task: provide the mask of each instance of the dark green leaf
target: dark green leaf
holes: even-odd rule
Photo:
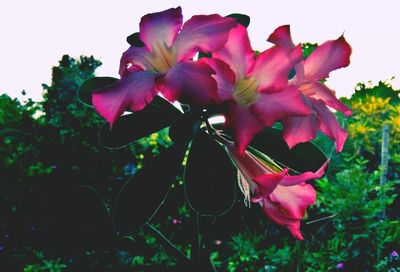
[[[109,148],[119,148],[135,141],[147,135],[158,131],[170,125],[175,119],[181,115],[181,112],[168,102],[157,95],[153,100],[151,104],[141,111],[126,115],[120,117],[110,130],[109,124],[104,124],[102,128],[100,129],[99,134],[100,143]]]
[[[131,253],[132,255],[141,254],[139,253],[148,246],[145,241],[144,237],[137,235],[137,236],[136,240],[129,236],[123,236],[119,237],[119,238],[116,244],[117,244],[118,249]]]
[[[310,54],[314,51],[317,46],[318,48],[318,44],[314,43],[302,43],[302,50],[303,56],[303,60],[307,59]]]
[[[71,232],[70,234],[75,236],[79,242],[81,242],[87,246],[99,246],[106,247],[113,243],[114,239],[116,238],[116,234],[112,220],[104,201],[93,188],[86,186],[82,186],[72,191],[69,198],[70,202],[69,205],[64,207],[65,210],[60,212],[64,215],[64,220],[67,220],[68,223],[72,225]],[[64,235],[68,235],[65,232]]]
[[[191,207],[200,214],[205,215],[220,215],[226,212],[233,206],[236,195],[235,187],[236,175],[236,171],[231,161],[223,147],[212,139],[209,136],[205,131],[200,130],[195,137],[192,143],[185,171],[185,190],[187,199]]]
[[[247,28],[249,26],[250,22],[250,17],[246,15],[237,13],[235,13],[227,16],[226,17],[234,18],[238,24],[240,24]]]
[[[390,81],[379,81],[379,83],[373,86],[369,86],[364,83],[358,83],[355,89],[355,91],[352,95],[350,99],[344,99],[348,104],[351,101],[357,101],[361,99],[363,101],[370,96],[380,97],[384,99],[389,98],[392,105],[396,105],[400,103],[400,90],[395,88],[391,85]]]
[[[211,58],[212,56],[212,54],[211,53],[199,52],[198,57],[198,59],[203,58]]]
[[[169,135],[172,140],[177,143],[185,144],[189,142],[200,128],[201,122],[202,124],[200,113],[192,110],[178,117],[174,123],[169,129]]]
[[[80,87],[79,90],[79,99],[84,103],[88,105],[92,105],[92,92],[110,85],[114,83],[118,80],[117,78],[109,77],[95,77],[85,81]]]
[[[293,68],[292,68],[289,74],[288,80],[289,78],[289,80],[295,77],[296,73],[296,70]]]
[[[138,32],[136,32],[127,37],[127,42],[131,45],[135,47],[144,47],[144,43],[140,40],[140,33]]]
[[[321,149],[311,142],[302,143],[297,145],[290,150],[282,136],[282,132],[280,129],[272,128],[265,128],[263,131],[256,134],[249,146],[255,148],[268,156],[276,162],[298,172],[313,171],[317,170],[326,162],[327,158]],[[223,129],[222,125],[213,125],[218,129]],[[231,135],[233,134],[228,130],[224,130],[224,133]]]
[[[256,135],[250,145],[251,146],[266,154],[274,160],[298,172],[313,171],[317,170],[326,162],[327,158],[325,154],[314,144],[312,142],[302,143],[297,145],[290,150],[282,136],[282,132],[280,130],[272,128],[267,128]]]
[[[123,233],[129,232],[147,222],[155,213],[163,201],[182,166],[182,161],[187,148],[186,146],[173,145],[165,150],[159,155],[150,161],[136,174],[127,181],[120,192],[115,205],[114,212],[115,220],[119,230]]]

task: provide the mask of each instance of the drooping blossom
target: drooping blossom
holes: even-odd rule
[[[328,41],[319,46],[303,61],[297,64],[295,68],[296,72],[295,76],[291,81],[289,86],[295,86],[300,90],[307,105],[314,113],[307,116],[289,116],[283,120],[284,128],[283,136],[289,147],[293,147],[296,144],[314,139],[319,129],[330,138],[334,140],[338,153],[342,150],[345,141],[347,137],[347,133],[339,124],[335,116],[328,107],[342,112],[347,116],[351,116],[351,110],[337,99],[334,91],[320,81],[328,77],[330,72],[337,69],[348,66],[350,62],[351,48],[343,36],[337,39]],[[290,28],[287,24],[278,28],[269,36],[268,41],[273,43],[281,48],[285,48],[290,52],[297,48],[293,42],[290,33]]]
[[[256,57],[250,43],[246,28],[238,24],[230,33],[228,40],[222,48],[212,54],[212,58],[202,58],[201,61],[211,66],[216,72],[214,76],[218,84],[218,97],[220,102],[226,106],[224,114],[227,122],[227,126],[232,129],[239,152],[243,154],[247,146],[255,134],[267,126],[271,126],[277,121],[292,116],[307,116],[313,112],[303,103],[301,92],[295,87],[287,87],[289,74],[296,63],[301,60],[302,51],[300,46],[291,51],[275,46],[262,52]]]
[[[322,177],[329,161],[328,161],[315,172],[308,171],[298,175],[288,175],[288,169],[281,169],[276,165],[260,158],[246,150],[243,157],[232,144],[226,144],[228,153],[238,169],[240,177],[246,182],[253,196],[251,201],[259,203],[262,207],[265,214],[275,222],[286,227],[296,239],[304,240],[300,230],[300,222],[304,216],[306,209],[316,201],[316,192],[312,186],[306,182],[313,179],[317,179]]]
[[[182,25],[182,16],[181,7],[169,9],[161,12],[149,14],[141,18],[139,39],[144,43],[144,47],[138,47],[132,46],[122,55],[119,72],[121,77],[115,84],[108,86],[93,93],[92,102],[97,111],[112,125],[125,110],[139,111],[149,104],[159,92],[170,101],[179,100],[185,103],[205,105],[212,103],[216,100],[216,82],[211,76],[214,72],[209,66],[204,63],[191,60],[198,51],[208,52],[217,50],[225,44],[230,30],[236,24],[233,18],[224,18],[217,14],[209,15],[198,15],[194,16]]]

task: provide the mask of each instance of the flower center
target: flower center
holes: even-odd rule
[[[176,57],[175,50],[173,47],[169,47],[165,44],[164,43],[162,44],[158,44],[153,47],[153,51],[152,53],[150,62],[153,67],[154,70],[161,73],[166,73],[170,68],[176,64]]]
[[[235,88],[233,92],[233,96],[239,105],[244,106],[248,106],[252,104],[257,101],[259,94],[257,91],[258,84],[254,78],[250,77],[251,78],[247,78],[241,79],[236,83]]]

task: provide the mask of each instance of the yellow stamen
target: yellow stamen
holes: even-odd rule
[[[251,77],[249,78],[242,79],[237,82],[235,86],[235,90],[233,91],[233,95],[238,104],[242,106],[248,106],[252,104],[257,101],[259,94],[257,91],[258,84],[254,78]]]
[[[246,180],[246,178],[242,175],[240,171],[238,169],[238,185],[240,189],[244,196],[244,202],[245,206],[250,208],[251,206],[251,205],[250,186]]]
[[[176,64],[176,57],[175,48],[171,47],[169,47],[165,44],[164,43],[157,44],[153,47],[153,51],[151,57],[148,61],[151,66],[156,71],[160,73],[164,73],[168,72],[169,69]]]

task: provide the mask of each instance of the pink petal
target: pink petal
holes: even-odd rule
[[[286,216],[290,218],[295,219],[301,220],[303,218],[306,208],[315,203],[316,197],[316,192],[314,188],[309,184],[302,183],[304,184],[300,184],[292,186],[282,186],[278,185],[275,190],[271,193],[269,197],[270,201],[275,203],[279,203],[280,207],[287,212]]]
[[[274,43],[274,44],[283,48],[285,48],[290,51],[289,52],[296,49],[296,47],[292,40],[290,30],[290,26],[288,25],[284,25],[279,27],[268,37],[267,41]],[[299,59],[302,59],[302,51],[300,57],[300,50],[297,49],[299,51],[294,51],[294,56],[297,56],[299,60],[300,61],[299,63],[295,65],[296,76],[295,76],[294,80],[297,82],[302,82],[304,75],[303,63]]]
[[[177,38],[175,43],[177,56],[177,60],[186,60],[192,58],[198,51],[211,52],[218,50],[224,45],[227,40],[230,31],[236,24],[234,19],[230,18],[224,18],[217,14],[211,15],[198,15],[194,16],[183,25],[182,29]]]
[[[122,113],[128,108],[134,111],[139,111],[149,104],[157,94],[154,81],[156,76],[154,73],[146,71],[140,71],[136,72],[133,72],[125,76],[114,84],[94,92],[92,96],[92,101],[95,108],[99,114],[107,120],[110,124],[112,126]]]
[[[133,72],[135,70],[150,70],[153,68],[151,64],[152,56],[150,51],[145,47],[137,47],[131,46],[123,54],[120,61],[119,73],[121,77],[125,75],[125,73]]]
[[[316,99],[320,99],[325,102],[328,106],[342,112],[347,116],[351,116],[351,110],[336,98],[335,92],[327,87],[327,86],[317,81],[313,81],[315,82],[305,83],[300,85],[300,89],[303,93],[306,96],[311,97]]]
[[[232,143],[233,144],[228,144],[226,145],[228,152],[229,156],[231,157],[234,162],[236,166],[247,179],[247,177],[251,180],[252,180],[254,176],[258,176],[263,174],[266,172],[265,171],[264,167],[260,164],[258,160],[254,159],[254,158],[250,153],[246,151],[243,156],[239,154],[239,153],[235,145]]]
[[[168,71],[165,77],[161,78],[157,81],[157,86],[162,94],[169,100],[172,101],[178,100],[181,102],[191,104],[191,105],[202,106],[208,105],[216,103],[218,99],[217,94],[217,84],[215,80],[212,76],[215,72],[211,69],[209,65],[203,62],[183,61],[178,63]]]
[[[279,183],[279,185],[286,186],[291,186],[306,182],[307,181],[320,178],[324,175],[326,167],[327,167],[329,163],[328,159],[315,173],[310,171],[303,173],[299,175],[291,176],[288,175],[282,178],[282,179]]]
[[[230,102],[229,105],[229,112],[225,115],[226,121],[228,127],[232,128],[236,146],[237,146],[239,154],[242,156],[244,156],[246,148],[253,138],[256,133],[260,131],[264,128],[263,124],[250,112],[249,108],[242,107],[234,102]]]
[[[264,198],[268,197],[275,189],[281,181],[287,174],[289,169],[285,169],[281,171],[283,172],[277,173],[265,173],[261,175],[257,176],[256,176],[252,179],[257,183],[258,187],[258,191],[256,194]]]
[[[297,46],[297,47],[290,51],[285,48],[275,46],[259,54],[255,62],[254,68],[250,75],[256,78],[261,92],[268,92],[266,93],[278,92],[284,88],[288,85],[288,80],[291,69],[301,60],[302,56],[301,46]]]
[[[218,59],[212,58],[203,58],[198,61],[203,62],[209,65],[215,72],[213,76],[217,83],[218,88],[217,93],[220,102],[230,101],[234,99],[232,95],[234,83],[235,83],[235,76],[234,72],[230,69],[229,65],[222,61]]]
[[[294,48],[295,46],[292,40],[290,30],[290,26],[288,25],[282,25],[274,30],[274,32],[268,37],[267,41],[268,41],[275,44],[276,45],[284,47],[290,49]]]
[[[251,47],[250,42],[248,35],[247,30],[243,25],[238,24],[235,28],[231,30],[228,40],[222,49],[214,53],[213,52],[213,57],[220,59],[229,64],[231,68],[235,73],[238,80],[245,77],[254,66],[254,52]]]
[[[294,219],[287,217],[285,211],[281,209],[280,205],[272,202],[267,199],[264,199],[262,203],[264,213],[275,222],[286,227],[292,234],[296,239],[300,240],[304,240],[304,239],[300,230],[300,220]]]
[[[286,226],[287,228],[291,233],[295,239],[300,240],[304,240],[304,238],[300,230],[300,221],[296,221],[296,222],[290,224]]]
[[[325,105],[321,100],[312,100],[312,103],[317,113],[320,124],[320,128],[323,133],[335,141],[336,149],[337,152],[341,152],[342,149],[347,137],[347,133],[340,125],[337,120],[335,116]]]
[[[259,177],[261,180],[265,174],[273,174],[276,172],[265,164],[261,162],[254,155],[247,151],[242,155],[240,155],[235,145],[233,143],[226,145],[228,153],[237,168],[243,176],[249,185],[252,192],[259,191],[257,188],[259,187],[256,182],[255,178]],[[281,179],[287,172],[279,175]]]
[[[300,221],[303,217],[306,210],[310,205],[314,204],[316,197],[316,192],[312,186],[308,184],[300,184],[286,187],[278,185],[274,191],[270,194],[269,198],[264,199],[263,204],[263,210],[272,220],[279,224],[286,226],[291,232],[295,238],[302,240],[303,238],[300,231]]]
[[[305,76],[306,80],[311,81],[322,79],[328,77],[330,72],[339,68],[346,67],[350,62],[350,57],[352,49],[343,36],[342,36],[336,40],[328,41],[317,47],[304,62],[304,66]]]
[[[178,8],[173,8],[160,12],[148,14],[142,17],[140,24],[140,39],[146,46],[148,50],[152,52],[157,51],[159,47],[171,46],[176,38],[178,32],[181,28],[182,24],[182,12],[181,7],[176,7]]]
[[[286,118],[281,121],[284,127],[283,133],[283,137],[289,148],[291,148],[297,144],[303,142],[307,142],[315,138],[317,134],[319,126],[319,121],[318,121],[316,112],[314,112],[309,115],[302,117],[290,117]],[[308,99],[304,99],[304,103],[310,108],[314,108]]]
[[[291,116],[306,116],[312,113],[311,109],[307,106],[304,103],[301,92],[296,88],[298,87],[290,86],[280,92],[268,94],[260,94],[259,100],[250,107],[255,116],[257,116],[262,123],[266,126],[272,126],[275,122],[279,120],[283,120]]]

